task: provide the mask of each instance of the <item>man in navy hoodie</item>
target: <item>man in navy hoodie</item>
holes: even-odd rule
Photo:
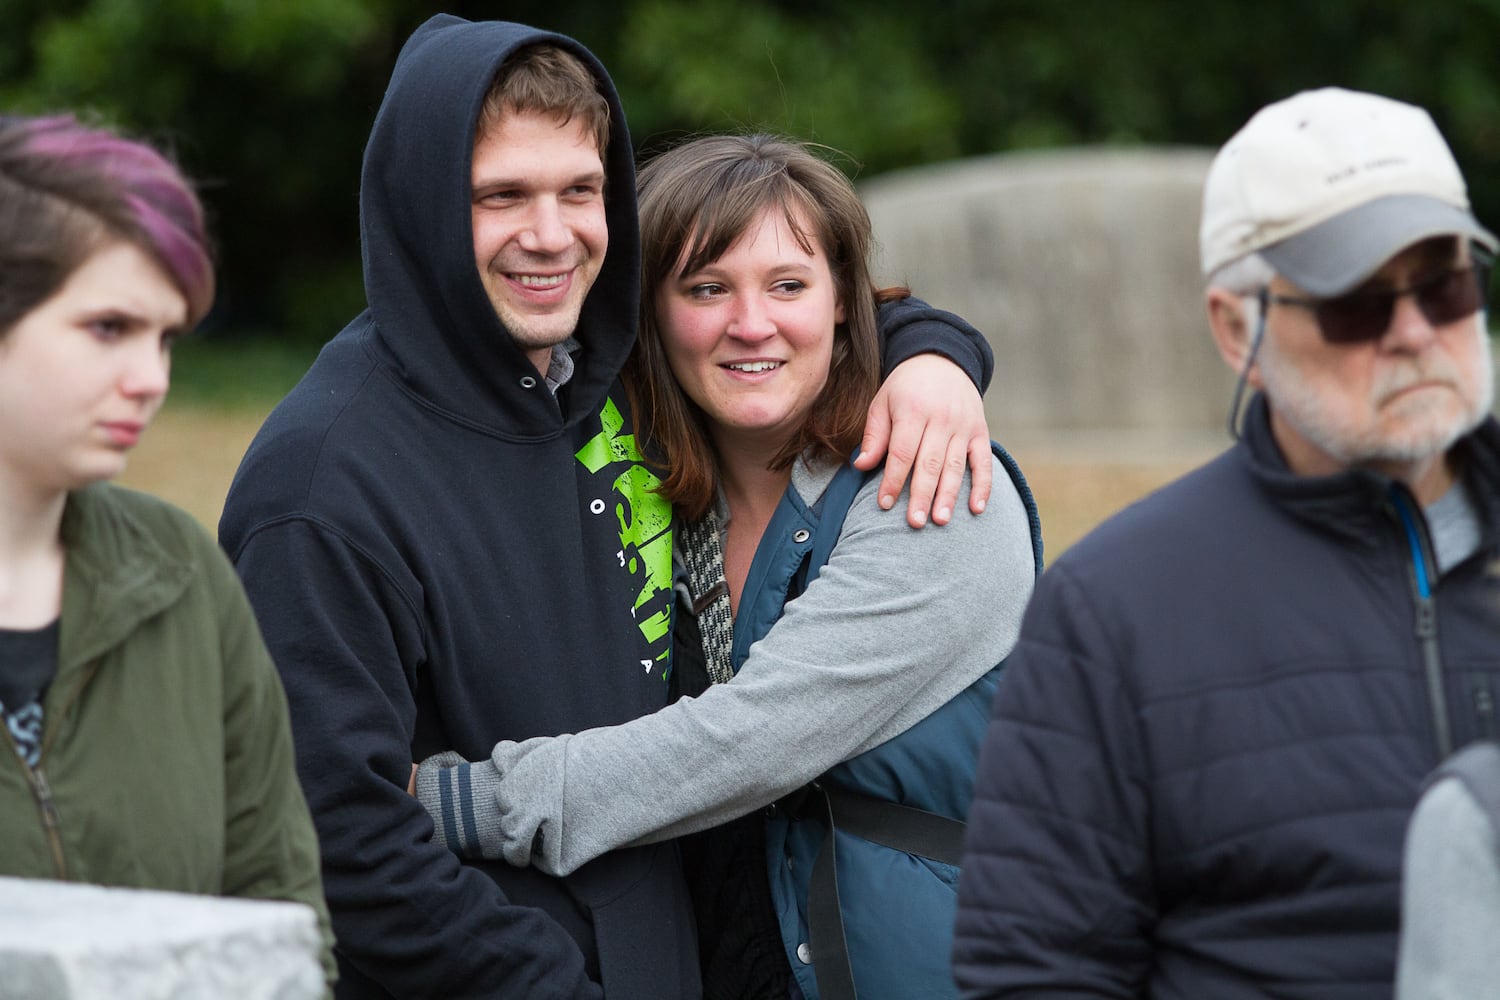
[[[1489,416],[1494,378],[1482,303],[1495,237],[1472,217],[1459,168],[1426,111],[1382,97],[1332,88],[1300,94],[1262,109],[1219,151],[1206,177],[1201,245],[1209,323],[1223,359],[1256,391],[1237,443],[1217,459],[1116,516],[1058,559],[1039,583],[996,698],[971,811],[955,942],[956,975],[966,997],[1389,999],[1397,951],[1403,832],[1425,776],[1453,748],[1495,732],[1500,673],[1500,426]]]
[[[611,853],[564,880],[457,857],[431,843],[428,813],[405,792],[413,761],[443,749],[481,758],[498,738],[519,740],[623,722],[664,705],[670,664],[670,514],[634,439],[619,371],[633,343],[640,281],[632,150],[616,95],[602,66],[577,42],[518,25],[440,16],[419,27],[401,52],[366,151],[360,201],[367,308],[327,345],[303,380],[272,413],[246,455],[226,501],[219,537],[241,572],[289,694],[302,781],[322,840],[325,884],[340,952],[340,997],[402,996],[548,998],[690,998],[700,991],[694,932],[673,844]],[[886,319],[893,358],[937,350],[974,363],[971,376],[957,370],[936,397],[977,396],[968,383],[988,378],[989,353],[974,331],[912,300]],[[951,461],[960,464],[973,436],[989,471],[987,433],[958,435]],[[947,439],[926,442],[943,465]],[[941,496],[932,519],[946,520]]]

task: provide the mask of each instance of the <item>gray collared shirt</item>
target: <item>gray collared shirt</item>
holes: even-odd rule
[[[574,376],[575,364],[572,354],[581,348],[581,343],[571,336],[563,342],[553,346],[547,371],[544,376],[544,381],[548,389],[554,394]]]

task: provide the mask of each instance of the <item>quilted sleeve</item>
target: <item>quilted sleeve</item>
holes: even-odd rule
[[[961,878],[954,950],[954,972],[963,997],[1142,997],[1151,957],[1149,938],[1155,917],[1150,866],[1144,752],[1125,662],[1129,644],[1098,619],[1088,595],[1069,579],[1066,560],[1043,575],[998,690],[979,765]]]

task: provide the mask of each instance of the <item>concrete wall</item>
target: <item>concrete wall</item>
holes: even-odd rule
[[[986,333],[996,354],[996,376],[986,399],[993,434],[1002,441],[1093,435],[1137,445],[1180,439],[1229,443],[1223,428],[1234,379],[1212,346],[1202,303],[1197,247],[1201,189],[1212,152],[1194,149],[1152,150],[1082,149],[992,156],[908,170],[871,178],[859,185],[881,248],[875,265],[879,281],[908,284],[919,297],[961,314]]]
[[[312,908],[301,904],[211,897],[0,877],[0,1000],[309,1000],[323,996],[323,977],[318,959],[320,940]]]

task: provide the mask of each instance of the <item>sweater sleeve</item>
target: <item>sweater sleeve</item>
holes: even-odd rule
[[[883,375],[888,376],[899,364],[919,354],[936,353],[946,357],[964,370],[982,393],[987,390],[993,374],[993,352],[985,337],[974,327],[956,314],[935,308],[914,296],[882,304],[878,310],[877,321],[883,344],[882,358]]]
[[[1150,936],[1155,919],[1146,798],[1145,752],[1124,668],[1115,652],[1129,645],[1099,622],[1091,598],[1072,582],[1066,556],[1041,579],[996,696],[979,763],[967,829],[954,940],[954,973],[963,998],[1033,997],[1132,998],[1144,996],[1151,959]]]
[[[996,466],[996,497],[982,518],[963,513],[941,532],[912,530],[899,513],[879,510],[874,479],[857,495],[822,573],[750,651],[735,678],[625,725],[567,736],[498,744],[489,763],[419,776],[419,793],[437,809],[441,781],[471,781],[481,843],[452,845],[562,874],[615,847],[662,840],[716,825],[773,801],[841,762],[898,735],[956,695],[1006,656],[1015,640],[1034,577],[1029,521],[1008,475]]]
[[[432,825],[425,810],[406,793],[417,710],[413,692],[425,660],[422,621],[411,595],[356,545],[321,523],[294,517],[259,529],[232,553],[285,686],[296,743],[298,769],[321,843],[324,884],[342,961],[395,996],[515,996],[558,998],[599,997],[598,988],[586,978],[581,950],[564,929],[540,909],[512,904],[493,881],[431,841]]]
[[[1496,845],[1496,833],[1481,807],[1457,777],[1437,781],[1421,798],[1408,829],[1405,852],[1401,933],[1396,989],[1396,1000],[1440,1000],[1446,998],[1485,996],[1493,992],[1500,968],[1494,943],[1500,939],[1500,854]]]

